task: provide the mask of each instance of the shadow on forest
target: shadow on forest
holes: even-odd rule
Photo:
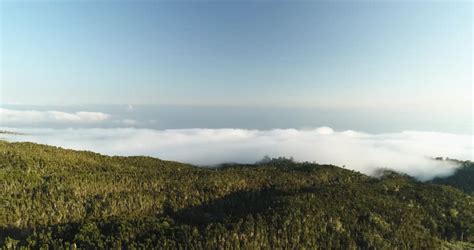
[[[212,223],[234,222],[245,218],[249,215],[254,215],[258,214],[263,215],[278,211],[281,208],[289,206],[283,197],[303,193],[314,192],[317,190],[312,187],[302,188],[295,190],[282,190],[272,187],[259,190],[237,191],[228,195],[212,200],[204,204],[189,207],[174,211],[170,208],[165,206],[163,213],[158,215],[158,219],[168,217],[173,219],[176,226],[181,225],[186,225],[199,227],[203,228]],[[99,226],[99,230],[113,234],[119,234],[120,229],[120,225],[126,221],[133,222],[126,219],[115,218],[100,221],[90,220],[86,220],[82,223],[73,222],[69,223],[62,223],[53,225],[21,228],[12,226],[6,227],[0,227],[0,245],[2,245],[7,237],[22,240],[27,239],[30,235],[47,231],[53,231],[55,236],[66,241],[72,241],[83,225],[89,222],[95,223]]]
[[[283,207],[288,207],[283,197],[303,193],[314,192],[316,188],[302,188],[297,190],[285,191],[273,188],[267,188],[262,190],[242,191],[238,191],[222,197],[200,205],[188,207],[174,212],[170,212],[165,209],[165,213],[171,217],[180,224],[186,224],[194,226],[205,226],[211,223],[233,222],[241,219],[245,219],[248,215],[265,214],[279,209]]]
[[[4,245],[2,244],[4,240],[4,239],[8,237],[21,238],[25,238],[32,233],[33,230],[28,228],[19,228],[10,226],[8,227],[2,227],[4,226],[0,227],[0,245]]]

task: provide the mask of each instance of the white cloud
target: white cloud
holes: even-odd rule
[[[139,123],[135,120],[131,119],[123,119],[118,122],[124,125],[131,126],[136,125]]]
[[[434,161],[430,157],[443,156],[463,160],[473,160],[473,151],[472,136],[445,133],[412,131],[386,134],[369,134],[349,130],[340,132],[327,127],[306,130],[288,129],[260,130],[230,129],[182,129],[162,130],[126,128],[93,129],[89,128],[71,129],[24,129],[2,128],[4,130],[26,133],[28,135],[2,135],[3,138],[14,141],[30,141],[75,149],[88,150],[114,155],[148,155],[170,160],[180,161],[200,165],[211,165],[226,162],[252,163],[267,155],[274,157],[282,156],[293,157],[298,161],[307,161],[340,165],[367,174],[373,174],[377,168],[382,167],[409,174],[423,180],[451,174],[456,167],[448,162]]]
[[[131,112],[135,110],[135,108],[132,104],[128,104],[126,108],[127,111]]]
[[[46,123],[95,123],[104,121],[109,119],[110,115],[104,113],[98,112],[84,112],[86,111],[74,112],[50,111],[22,110],[15,110],[0,108],[0,124],[23,124]]]

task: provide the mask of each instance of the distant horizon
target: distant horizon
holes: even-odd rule
[[[301,129],[327,126],[340,130],[353,130],[371,133],[384,133],[408,131],[412,130],[442,132],[474,135],[470,117],[458,118],[449,113],[444,116],[432,116],[421,111],[403,112],[404,120],[386,114],[390,111],[397,113],[396,109],[387,108],[383,111],[353,107],[349,108],[301,107],[287,107],[223,106],[163,105],[60,105],[11,105],[0,104],[0,126],[21,127],[42,127],[63,128],[100,127],[104,128],[127,127],[158,129],[208,128],[277,129],[292,128]],[[53,119],[49,121],[51,112],[60,112],[67,116],[80,112],[96,113],[100,115],[100,119],[86,122],[77,122]],[[409,120],[410,117],[422,118],[423,122]]]

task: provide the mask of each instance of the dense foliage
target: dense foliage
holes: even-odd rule
[[[453,175],[447,177],[441,178],[435,178],[431,183],[449,185],[460,189],[469,194],[474,195],[474,163],[469,161],[460,162],[461,165],[456,171]]]
[[[418,182],[409,177],[387,171],[381,178],[375,178],[334,166],[295,162],[283,158],[263,161],[254,165],[227,165],[211,169],[193,167],[189,165],[146,157],[109,157],[90,152],[68,150],[30,143],[9,143],[0,141],[0,245],[9,248],[19,247],[84,248],[92,247],[187,248],[191,249],[214,248],[305,248],[310,249],[347,248],[396,248],[403,249],[472,248],[474,244],[474,198],[452,187]]]

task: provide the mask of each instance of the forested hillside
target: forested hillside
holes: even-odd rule
[[[252,165],[230,165],[209,169],[147,157],[109,157],[90,152],[76,151],[29,143],[9,143],[0,141],[0,245],[9,248],[24,246],[38,248],[43,246],[80,248],[97,247],[185,248],[189,249],[230,248],[256,249],[293,248],[322,249],[334,248],[409,249],[474,248],[474,198],[453,187],[418,182],[409,177],[387,171],[381,178],[374,178],[335,166],[293,162],[287,159],[275,159]]]
[[[452,176],[441,178],[435,178],[431,183],[449,185],[460,189],[469,194],[474,195],[474,163],[469,161],[460,162],[461,165]]]

